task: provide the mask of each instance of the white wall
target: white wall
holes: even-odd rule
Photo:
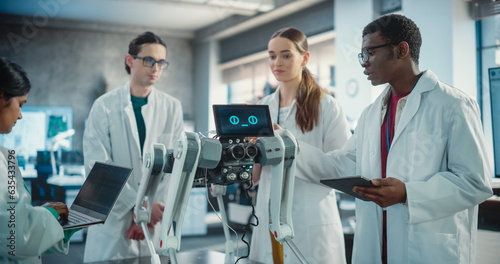
[[[352,1],[335,1],[334,12],[334,29],[336,33],[335,44],[336,63],[335,67],[336,97],[343,109],[349,121],[358,119],[361,114],[362,110],[372,102],[372,98],[373,88],[363,73],[363,69],[358,62],[357,55],[361,51],[362,37],[362,30],[373,18],[372,9],[372,0],[354,0]]]
[[[420,29],[423,41],[420,53],[420,70],[430,69],[444,82],[462,90],[473,98],[477,98],[476,71],[475,23],[469,14],[469,2],[458,0],[403,0],[401,13],[414,21]],[[334,21],[336,36],[335,42],[337,58],[336,69],[337,97],[349,119],[358,119],[363,109],[367,106],[378,96],[385,85],[373,87],[362,73],[363,71],[357,60],[357,55],[361,49],[362,38],[361,36],[363,28],[371,21],[376,18],[373,11],[373,0],[354,0],[350,1],[335,1],[334,12]]]
[[[413,20],[420,29],[422,37],[422,46],[420,56],[420,70],[430,69],[444,82],[462,90],[472,97],[477,99],[475,32],[475,21],[471,18],[469,8],[470,3],[465,1],[453,0],[442,0],[438,1],[430,0],[403,0],[403,14]]]

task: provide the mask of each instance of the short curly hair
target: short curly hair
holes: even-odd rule
[[[377,32],[380,32],[381,36],[389,42],[397,44],[403,41],[408,43],[410,50],[410,54],[414,62],[418,65],[420,49],[422,42],[420,31],[416,24],[410,19],[402,15],[396,14],[390,14],[378,18],[367,25],[364,29],[362,35],[363,36]]]

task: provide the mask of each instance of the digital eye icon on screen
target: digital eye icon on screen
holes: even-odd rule
[[[233,116],[230,117],[229,120],[231,124],[236,125],[239,123],[239,119],[238,117],[233,115]]]
[[[258,120],[258,118],[252,115],[253,116],[249,116],[248,120],[250,124],[254,125],[257,124]]]

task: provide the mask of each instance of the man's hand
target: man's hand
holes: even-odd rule
[[[131,224],[125,235],[127,238],[135,240],[144,240],[145,238],[144,234],[141,227],[137,225],[136,224],[133,220]]]
[[[370,180],[373,184],[381,187],[370,187],[354,186],[353,191],[360,194],[364,197],[374,202],[382,207],[387,207],[399,203],[406,203],[406,191],[405,184],[401,181],[395,178],[389,177],[390,178],[376,179]]]
[[[69,212],[68,208],[67,207],[64,203],[60,202],[49,202],[42,205],[44,207],[49,207],[55,209],[59,215],[62,219],[67,220]]]
[[[148,228],[153,228],[156,223],[162,220],[164,210],[165,206],[161,204],[157,203],[153,203],[151,213],[151,219],[149,223],[148,224]]]

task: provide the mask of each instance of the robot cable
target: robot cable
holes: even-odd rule
[[[219,216],[219,214],[217,214],[215,209],[213,205],[210,201],[208,194],[208,190],[206,193],[206,197],[209,204],[215,214],[219,219],[222,223],[223,225],[227,226],[229,230],[230,230],[235,234],[236,238],[236,254],[237,256],[239,255],[239,251],[238,235],[237,233],[228,223]],[[206,189],[208,189],[207,182],[208,182],[207,175],[207,171],[208,170],[204,169],[205,173],[205,185]]]
[[[251,201],[252,213],[248,222],[242,229],[243,233],[241,240],[247,245],[247,255],[239,257],[236,261],[235,264],[237,264],[239,260],[246,258],[248,258],[250,253],[250,247],[249,243],[245,240],[244,240],[246,233],[246,231],[250,229],[250,226],[254,226],[254,227],[259,225],[259,220],[255,213],[255,208],[253,204]],[[250,183],[249,187],[245,189],[245,193],[247,197],[251,200],[248,191],[253,187],[253,183],[251,180]],[[257,223],[252,223],[252,218],[255,218],[256,222]]]

